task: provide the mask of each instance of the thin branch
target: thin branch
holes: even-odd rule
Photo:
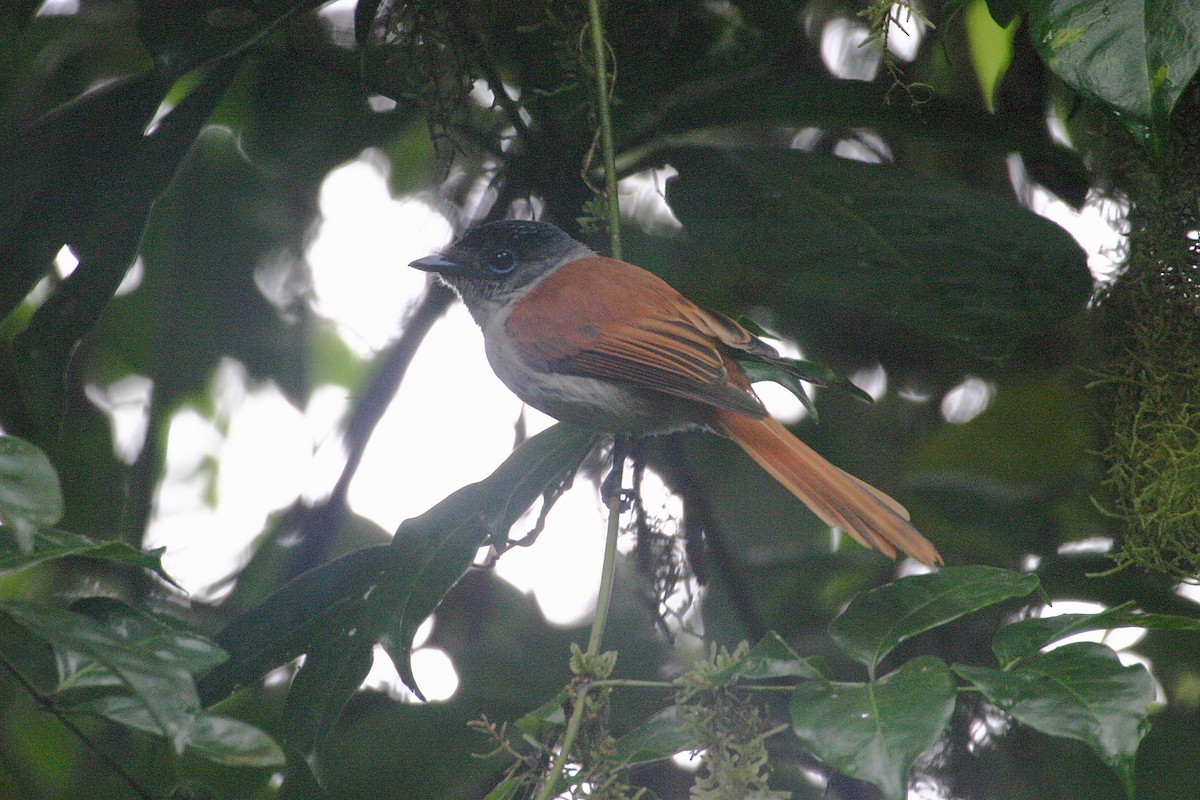
[[[599,114],[601,147],[603,154],[611,256],[621,258],[619,206],[606,65],[607,50],[598,0],[589,0],[589,17],[596,83],[596,102]],[[612,471],[604,483],[604,498],[608,508],[608,521],[600,587],[587,650],[587,656],[599,656],[613,590],[622,497],[623,472],[628,442],[624,437],[616,436],[612,450]],[[590,680],[585,679],[576,692],[574,705],[556,758],[537,796],[537,800],[549,800],[563,774],[585,713]]]
[[[600,128],[600,141],[604,166],[608,216],[607,225],[610,237],[611,257],[621,259],[620,219],[614,144],[609,97],[610,88],[606,64],[608,54],[598,0],[589,0],[589,24],[591,35],[596,86],[596,99]]]
[[[89,750],[93,753],[139,797],[145,800],[154,800],[156,795],[146,789],[110,755],[89,738],[50,698],[44,695],[23,676],[7,659],[0,657],[0,664],[39,706],[51,714]]]

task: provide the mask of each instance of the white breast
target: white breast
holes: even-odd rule
[[[561,421],[614,433],[662,433],[694,426],[676,418],[676,408],[681,401],[672,399],[662,404],[653,396],[648,400],[645,392],[636,393],[623,385],[599,379],[546,372],[531,368],[518,354],[504,326],[510,310],[505,308],[493,313],[482,328],[485,341],[485,351],[492,368],[505,385],[526,403]]]

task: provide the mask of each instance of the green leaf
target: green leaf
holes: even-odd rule
[[[569,693],[563,688],[552,698],[535,709],[527,713],[517,720],[514,724],[518,729],[535,738],[542,738],[550,727],[556,727],[560,728],[566,725],[567,721],[564,707],[569,697]]]
[[[779,384],[789,390],[801,403],[805,409],[815,420],[819,419],[818,411],[814,402],[805,389],[800,379],[790,372],[774,364],[765,363],[754,361],[738,361],[750,382],[771,381]]]
[[[358,550],[298,576],[279,589],[261,604],[237,617],[215,637],[218,644],[230,654],[229,660],[204,676],[200,683],[200,694],[206,706],[228,696],[238,688],[254,683],[271,670],[294,659],[305,652],[311,642],[326,629],[330,619],[347,620],[383,568],[390,550],[387,544]]]
[[[872,397],[847,378],[822,365],[810,361],[780,357],[771,358],[765,362],[761,361],[739,360],[739,364],[751,382],[772,381],[785,387],[795,395],[815,421],[819,418],[817,408],[803,385],[802,381],[843,391],[869,403],[874,402]]]
[[[194,631],[181,622],[165,615],[150,613],[114,599],[103,597],[91,597],[73,603],[70,610],[82,614],[102,625],[120,640],[147,653],[152,653],[167,663],[181,668],[194,675],[206,672],[227,659],[227,654],[214,642]],[[90,684],[95,678],[94,670],[85,668],[87,676],[60,672],[61,688],[71,688]]]
[[[127,639],[105,625],[82,614],[28,602],[10,601],[0,604],[0,611],[31,633],[52,645],[55,649],[81,653],[109,670],[147,710],[158,731],[169,739],[177,752],[182,752],[200,709],[200,703],[187,662],[149,649],[142,642]]]
[[[1077,92],[1106,106],[1138,137],[1159,137],[1180,96],[1200,68],[1200,0],[1036,0],[1030,3],[1029,26],[1036,49],[1051,70]]]
[[[314,753],[369,669],[375,642],[383,644],[407,685],[416,692],[410,660],[414,632],[466,570],[483,544],[501,538],[535,500],[571,474],[594,444],[598,435],[559,424],[526,441],[487,479],[459,490],[422,515],[402,523],[391,545],[363,549],[298,577],[254,610],[238,619],[216,638],[232,655],[230,663],[213,671],[202,683],[203,696],[209,701],[261,676],[264,672],[305,652],[308,656],[293,685],[285,711],[286,743],[303,754],[315,776],[319,773]]]
[[[1001,666],[1007,669],[1021,659],[1031,655],[1053,642],[1074,634],[1094,630],[1133,627],[1164,630],[1200,630],[1200,619],[1181,616],[1131,611],[1132,602],[1094,614],[1067,614],[1022,620],[1000,628],[993,638],[992,647]]]
[[[690,726],[679,719],[677,706],[672,705],[658,712],[634,729],[617,740],[615,753],[613,757],[616,763],[624,765],[642,764],[669,758],[680,752],[698,749],[701,745]]]
[[[800,658],[776,632],[767,632],[762,640],[747,652],[744,657],[710,677],[714,685],[726,685],[741,680],[761,680],[784,677],[794,677],[806,679],[823,679],[828,677],[819,658]]]
[[[484,798],[484,800],[513,800],[523,785],[523,781],[517,778],[507,778],[492,788]]]
[[[793,150],[675,148],[660,155],[680,172],[667,183],[668,200],[691,240],[704,249],[706,267],[723,275],[757,274],[754,283],[771,286],[770,296],[757,297],[783,321],[796,319],[801,308],[807,325],[823,318],[828,324],[846,324],[846,309],[868,319],[881,319],[954,345],[982,358],[1001,359],[1028,336],[1050,330],[1084,309],[1093,287],[1084,252],[1064,230],[1021,206],[1015,199],[981,191],[964,183],[851,160]]]
[[[90,233],[101,237],[106,223],[140,226],[145,216],[136,199],[126,199],[114,193],[107,203],[99,202],[107,190],[122,182],[114,178],[129,169],[146,146],[145,128],[162,98],[165,87],[160,76],[148,71],[112,80],[40,117],[0,145],[0,184],[7,188],[0,200],[0,259],[6,266],[0,281],[0,318],[19,305],[39,278],[46,273],[60,247]],[[131,210],[133,218],[125,222],[120,215]]]
[[[201,713],[197,717],[185,744],[185,750],[215,763],[232,767],[272,768],[285,765],[286,758],[282,750],[268,734],[256,727],[241,721],[217,715]],[[127,695],[114,695],[89,700],[78,704],[62,704],[63,709],[72,713],[88,713],[100,715],[120,724],[154,734],[162,733],[145,706]]]
[[[380,642],[388,652],[405,684],[420,696],[411,668],[412,643],[418,626],[433,612],[444,596],[470,566],[480,547],[491,541],[503,541],[519,517],[539,498],[569,478],[599,438],[594,432],[559,424],[525,441],[487,480],[459,489],[425,514],[402,523],[393,541],[391,567],[366,602],[365,614],[372,628],[381,630]]]
[[[61,518],[64,510],[64,502],[58,476],[48,457],[39,448],[17,437],[0,434],[0,522],[12,528],[21,552],[28,554],[34,547],[35,527],[54,525]]]
[[[1112,649],[1099,643],[1081,642],[1062,646],[1047,653],[1031,656],[1010,672],[956,664],[953,670],[974,685],[992,702],[1019,721],[1043,733],[1084,741],[1118,774],[1132,798],[1134,759],[1139,743],[1148,730],[1147,708],[1154,698],[1153,679],[1142,665],[1123,666]]]
[[[819,758],[846,775],[875,784],[889,800],[903,800],[908,773],[917,757],[937,740],[948,723],[955,705],[956,693],[953,677],[945,664],[934,656],[923,656],[910,661],[894,672],[877,681],[851,684],[815,681],[801,683],[792,697],[790,705],[791,720],[796,734]]]
[[[948,567],[929,574],[906,577],[881,587],[859,594],[831,624],[829,630],[832,637],[846,654],[866,665],[873,672],[883,658],[898,644],[916,635],[993,604],[1028,595],[1040,586],[1037,576],[984,566],[956,567]]]
[[[337,722],[346,704],[362,683],[372,666],[374,641],[351,620],[346,625],[340,626],[311,642],[303,665],[294,678],[286,699],[282,716],[283,741],[288,748],[300,753],[316,778],[321,780],[318,758],[318,747],[327,737]]]
[[[155,573],[172,585],[178,586],[161,565],[161,557],[166,548],[159,548],[149,551],[140,551],[123,542],[98,542],[82,535],[51,528],[41,528],[34,532],[31,551],[24,553],[4,542],[6,529],[0,527],[0,574],[19,572],[47,561],[74,556],[93,558],[133,565]]]
[[[982,95],[989,111],[995,113],[995,91],[1005,75],[1013,57],[1013,43],[1018,25],[1014,19],[1002,26],[997,24],[991,15],[985,0],[974,0],[966,7],[965,20],[970,54]]]
[[[724,126],[735,127],[758,124],[799,129],[814,127],[836,136],[856,128],[865,128],[907,151],[911,145],[926,150],[931,146],[951,158],[965,158],[994,163],[1002,162],[1010,153],[1020,152],[1033,178],[1076,206],[1082,203],[1090,181],[1081,155],[1053,140],[1046,125],[1030,125],[1022,115],[993,115],[951,92],[933,93],[917,109],[908,103],[889,102],[887,82],[840,81],[823,71],[761,71],[730,80],[707,82],[704,91],[665,105],[657,101],[660,95],[631,96],[613,109],[620,140],[630,144],[618,157],[618,169],[623,175],[640,168],[652,168],[670,160],[662,151],[680,141],[713,141],[712,131]],[[999,24],[1007,25],[1027,0],[991,0],[989,7]]]

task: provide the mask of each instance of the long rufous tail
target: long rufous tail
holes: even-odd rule
[[[823,521],[848,533],[865,547],[877,549],[894,559],[897,549],[927,565],[941,564],[942,560],[935,547],[914,528],[905,509],[888,495],[834,466],[772,418],[755,419],[735,412],[717,409],[716,422],[721,431],[739,445],[761,466],[801,500]]]

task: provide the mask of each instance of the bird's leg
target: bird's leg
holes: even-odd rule
[[[629,437],[625,435],[615,435],[612,449],[611,470],[602,482],[600,487],[602,500],[606,506],[612,507],[614,500],[619,503],[619,510],[625,510],[631,501],[630,492],[623,487],[623,476],[625,463],[630,444]]]

